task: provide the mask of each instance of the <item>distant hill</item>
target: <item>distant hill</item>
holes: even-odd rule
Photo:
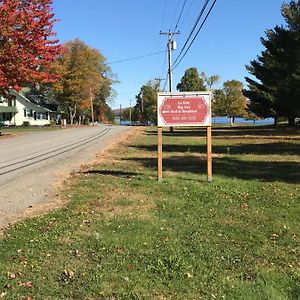
[[[120,109],[118,108],[116,109],[114,109],[112,110],[115,115],[118,116],[120,113]],[[130,108],[131,107],[122,107],[121,109],[121,113],[123,113],[123,111],[124,111]]]

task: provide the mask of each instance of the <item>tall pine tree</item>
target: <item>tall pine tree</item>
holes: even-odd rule
[[[277,26],[272,30],[266,31],[266,37],[260,39],[265,49],[257,59],[250,62],[250,64],[247,68],[251,75],[255,76],[257,80],[246,77],[248,84],[248,89],[244,93],[250,100],[249,110],[262,117],[286,117],[292,126],[295,121],[295,117],[300,116],[300,0],[283,5],[281,9],[282,14],[286,21],[286,26]]]

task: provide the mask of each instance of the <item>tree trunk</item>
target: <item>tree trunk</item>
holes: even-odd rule
[[[73,114],[72,111],[72,107],[69,107],[70,119],[70,124],[73,125],[74,123],[74,119],[76,115],[76,113],[77,105],[75,105],[73,109]]]
[[[276,116],[274,116],[274,126],[277,126],[278,122],[278,117]]]
[[[73,108],[69,107],[69,111],[70,125],[73,125],[73,118],[72,109]]]

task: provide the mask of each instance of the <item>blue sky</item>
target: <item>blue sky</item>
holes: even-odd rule
[[[166,50],[167,36],[158,35],[160,31],[174,30],[184,0],[72,0],[54,0],[54,11],[56,18],[61,19],[55,26],[55,30],[61,43],[78,38],[94,48],[98,49],[107,59],[107,63]],[[192,47],[173,74],[173,91],[187,67],[197,67],[199,72],[204,71],[209,75],[219,74],[221,78],[220,86],[226,80],[236,79],[244,82],[244,77],[248,75],[245,66],[261,52],[262,48],[259,38],[264,35],[265,30],[284,23],[280,10],[283,0],[217,0],[216,4],[203,28],[200,32]],[[111,69],[117,76],[120,83],[114,87],[118,94],[111,104],[112,107],[129,106],[130,100],[135,104],[135,96],[143,84],[156,77],[166,78],[167,68],[165,53],[127,62],[112,64]],[[180,34],[175,37],[178,49],[172,53],[175,59],[188,36],[205,1],[201,0],[186,0],[186,5],[178,27]]]

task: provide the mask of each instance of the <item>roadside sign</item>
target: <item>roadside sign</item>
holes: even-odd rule
[[[211,111],[210,92],[188,92],[184,93],[158,93],[158,117],[157,115],[158,123],[158,127],[175,126],[205,126],[203,127],[211,126]]]
[[[158,144],[158,180],[162,181],[163,161],[163,127],[176,126],[176,127],[189,126],[201,126],[207,128],[207,178],[209,182],[212,181],[212,147],[211,124],[211,92],[184,92],[182,93],[158,93],[157,108],[158,132],[157,131]]]

